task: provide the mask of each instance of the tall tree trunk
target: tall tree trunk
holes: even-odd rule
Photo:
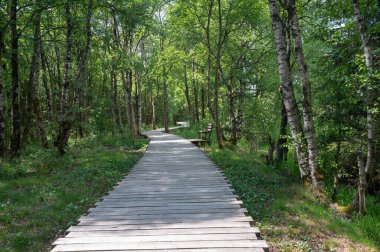
[[[199,87],[198,82],[195,78],[195,60],[193,57],[192,62],[192,82],[194,97],[194,110],[193,108],[194,113],[193,116],[196,121],[199,122],[199,102],[198,93]]]
[[[57,75],[57,80],[60,92],[62,90],[62,86],[63,80],[62,82],[61,65],[61,57],[60,48],[57,46],[55,46],[56,63],[56,67]]]
[[[372,177],[375,157],[375,127],[374,116],[372,110],[374,103],[374,95],[371,87],[367,87],[366,93],[367,111],[367,159],[365,167],[365,171],[368,177]],[[366,67],[371,74],[373,70],[373,60],[372,49],[369,40],[367,36],[367,29],[360,12],[359,1],[357,0],[353,0],[353,3],[355,20],[359,28],[362,44],[364,49],[365,61]]]
[[[308,156],[302,146],[302,129],[295,97],[293,84],[291,78],[290,68],[287,60],[288,56],[286,48],[286,41],[284,31],[279,12],[277,0],[268,0],[269,4],[272,23],[275,39],[275,43],[278,61],[280,81],[280,92],[285,105],[289,124],[296,151],[297,159],[299,166],[301,177],[304,183],[307,184],[311,183],[310,172],[308,164]]]
[[[228,106],[230,125],[231,129],[230,131],[231,135],[229,141],[231,144],[236,145],[237,143],[237,126],[238,128],[237,122],[237,118],[235,114],[235,93],[233,89],[232,82],[233,81],[231,77],[227,82],[228,100]]]
[[[142,96],[142,72],[139,72],[138,75],[138,91],[139,97],[138,110],[139,118],[140,118],[138,126],[139,126],[139,130],[138,128],[139,134],[141,133],[143,119],[143,115]],[[146,58],[145,43],[145,39],[144,35],[141,40],[140,44],[141,58],[143,65],[146,66]],[[146,105],[145,108],[147,107]],[[146,113],[145,114],[146,116]]]
[[[366,180],[365,165],[363,160],[363,156],[361,152],[361,151],[358,150],[356,154],[357,156],[357,161],[359,173],[358,195],[358,204],[357,209],[358,207],[359,214],[364,215],[366,211],[366,205],[365,207],[366,202],[365,200],[366,184]]]
[[[155,98],[153,92],[153,86],[152,84],[151,95],[151,100],[152,112],[152,116],[151,121],[152,129],[155,130],[156,128],[156,113]]]
[[[75,111],[74,116],[74,120],[78,123],[77,127],[81,137],[83,137],[83,120],[84,118],[82,110],[81,112],[83,102],[84,88],[87,82],[88,77],[87,64],[89,56],[92,37],[91,26],[91,22],[93,10],[93,0],[89,0],[86,14],[85,29],[86,39],[84,48],[80,52],[78,56],[78,70],[75,81],[74,86],[74,97],[73,99]]]
[[[205,102],[206,104],[205,100],[206,96],[205,98],[205,90],[203,86],[202,85],[201,92],[201,111],[202,119],[205,119],[206,116],[205,111]]]
[[[41,9],[40,2],[37,0],[36,3],[38,9],[35,14],[34,23],[34,41],[33,52],[30,71],[28,84],[27,89],[27,106],[26,110],[25,123],[23,135],[23,146],[28,142],[29,135],[32,128],[32,116],[35,115],[36,123],[38,131],[40,141],[43,147],[47,148],[48,146],[43,119],[40,112],[40,104],[38,92],[39,81],[41,60],[41,33],[40,24],[41,14],[42,10]]]
[[[187,73],[187,65],[188,64],[184,63],[184,80],[185,92],[185,96],[187,104],[188,110],[188,119],[192,126],[194,120],[193,119],[192,112],[192,108],[190,94],[188,82]]]
[[[128,78],[129,88],[127,91],[128,91],[129,109],[130,120],[130,124],[132,135],[133,140],[137,134],[136,126],[135,121],[135,115],[133,103],[132,98],[133,77],[133,73],[131,69],[128,74]]]
[[[40,58],[42,65],[42,78],[43,84],[45,91],[46,101],[46,105],[48,112],[48,113],[50,120],[53,116],[53,109],[51,93],[47,76],[48,75],[47,70],[47,66],[46,57],[43,50],[41,40],[40,41],[41,59]],[[51,77],[50,80],[51,81],[52,81]]]
[[[36,117],[36,123],[38,131],[39,139],[41,144],[44,148],[48,148],[49,146],[48,141],[46,135],[44,122],[40,109],[40,103],[38,89],[39,84],[40,64],[40,55],[38,55],[38,59],[36,65],[36,72],[34,78],[33,87],[34,91],[33,102],[33,110],[34,114]]]
[[[10,9],[10,17],[11,39],[11,77],[12,81],[11,92],[12,121],[12,126],[11,149],[11,157],[18,156],[20,148],[20,126],[19,103],[19,61],[18,59],[19,37],[17,29],[17,10],[18,0],[11,0]]]
[[[281,113],[281,118],[280,127],[279,138],[277,142],[276,155],[276,161],[277,163],[281,163],[283,160],[287,160],[288,147],[284,146],[287,142],[286,134],[287,134],[286,130],[287,124],[287,117],[285,105],[283,101],[280,103],[282,104]]]
[[[113,126],[112,135],[113,135],[119,130],[120,130],[118,123],[116,111],[115,99],[114,90],[114,73],[113,66],[111,66],[111,69],[109,78],[109,92],[109,96],[112,102],[112,104],[110,108],[110,110],[112,114],[113,122]]]
[[[137,111],[138,122],[137,124],[138,128],[137,130],[139,135],[141,133],[142,125],[142,95],[141,78],[141,73],[137,73],[136,76],[136,82],[137,102],[136,100],[137,106]]]
[[[127,79],[127,74],[129,74],[125,71],[123,71],[122,74],[122,79],[124,95],[125,111],[126,113],[127,123],[129,127],[129,129],[131,129],[130,114],[130,100],[129,89]]]
[[[222,39],[222,11],[221,0],[217,0],[218,6],[218,38],[217,43],[216,64],[215,73],[214,94],[214,118],[216,133],[219,148],[223,148],[223,134],[220,123],[219,122],[218,102],[219,98],[219,92],[220,72],[221,61]]]
[[[68,108],[68,98],[69,86],[71,70],[71,59],[72,37],[72,19],[71,15],[70,4],[68,0],[65,4],[66,26],[66,51],[64,71],[64,79],[62,87],[61,103],[60,110],[60,120],[59,131],[58,135],[54,144],[57,148],[60,154],[63,155],[65,151],[69,137],[71,126],[71,122],[69,117]]]
[[[273,153],[275,150],[275,142],[271,136],[269,136],[267,137],[268,143],[268,149],[266,158],[267,164],[268,165],[269,165],[273,166],[274,162],[273,157]]]
[[[40,27],[40,19],[41,13],[37,10],[33,24],[34,25],[33,46],[33,51],[29,74],[29,80],[27,81],[26,92],[26,111],[25,116],[24,129],[22,139],[22,145],[24,146],[28,141],[30,131],[32,127],[33,104],[33,98],[35,95],[34,83],[35,75],[37,71],[37,66],[39,58],[37,54],[39,50],[38,34]]]
[[[38,131],[39,139],[41,144],[44,148],[48,148],[49,146],[46,135],[44,121],[40,111],[40,102],[38,90],[39,84],[41,65],[41,33],[40,24],[41,10],[38,10],[36,16],[34,41],[35,45],[35,50],[34,54],[35,60],[34,65],[35,63],[35,73],[33,74],[31,90],[32,96],[32,103],[31,107],[33,108],[33,112],[36,118],[36,123]],[[38,6],[40,9],[40,4],[38,0]]]
[[[314,128],[312,117],[312,111],[311,90],[306,61],[304,56],[302,40],[300,31],[298,18],[295,4],[295,0],[289,0],[288,5],[288,14],[290,21],[292,33],[294,41],[295,56],[301,81],[303,93],[303,117],[305,129],[307,143],[309,166],[311,174],[312,184],[314,189],[315,189],[320,193],[324,194],[325,190],[324,185],[324,177],[323,173],[320,168],[318,162],[318,154],[317,141]]]
[[[124,129],[121,116],[119,105],[118,85],[117,84],[117,75],[112,69],[111,74],[111,85],[112,95],[113,107],[113,111],[115,123],[121,135],[124,135]]]
[[[169,124],[168,120],[169,120],[168,116],[169,111],[168,110],[168,98],[167,81],[167,77],[166,68],[164,65],[163,70],[163,92],[164,104],[163,119],[164,129],[165,133],[169,133]]]
[[[4,38],[4,34],[2,30],[0,30],[0,159],[5,157],[6,151],[6,147],[5,130],[4,101],[4,95],[3,91],[4,87],[3,82],[3,57],[5,50]]]
[[[240,139],[241,130],[243,125],[244,115],[244,106],[246,91],[246,85],[244,81],[240,78],[239,79],[239,90],[238,95],[239,93],[238,100],[237,117],[236,122],[237,120],[237,133],[236,131],[237,136],[237,140]]]
[[[333,176],[334,176],[333,191],[331,198],[333,202],[336,202],[338,192],[338,188],[339,180],[338,173],[340,166],[341,145],[342,143],[342,125],[339,125],[338,134],[338,139],[336,152],[334,156],[336,168],[335,168]]]
[[[366,161],[365,165],[363,164],[366,179],[366,183],[364,184],[362,180],[364,175],[363,175],[361,170],[363,169],[358,162],[359,170],[359,187],[358,192],[352,203],[354,210],[363,211],[365,204],[365,191],[363,193],[361,190],[361,186],[365,185],[365,189],[366,189],[371,182],[373,174],[375,158],[375,122],[374,115],[372,109],[374,106],[374,93],[371,86],[366,88],[367,118],[367,150]],[[354,17],[359,29],[360,34],[364,52],[366,68],[371,75],[373,71],[373,60],[372,49],[368,38],[366,25],[362,17],[358,0],[352,0],[353,4],[354,12]]]
[[[207,106],[212,117],[214,117],[213,113],[214,115],[213,109],[211,105],[211,76],[212,58],[211,37],[210,33],[211,25],[212,12],[214,4],[214,0],[210,0],[208,4],[208,12],[206,28],[205,32],[206,34],[207,55],[207,70],[206,99]]]

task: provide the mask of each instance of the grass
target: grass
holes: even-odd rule
[[[18,160],[1,163],[0,174],[0,251],[48,251],[53,240],[62,235],[65,230],[70,226],[109,190],[131,169],[141,156],[147,144],[147,140],[140,139],[133,142],[117,137],[93,137],[71,143],[69,152],[63,156],[58,156],[56,149],[44,150],[36,146],[30,145]]]
[[[298,172],[291,154],[289,161],[280,167],[267,166],[260,152],[254,153],[250,152],[248,144],[243,143],[235,147],[227,146],[222,150],[218,150],[216,146],[205,149],[207,154],[224,172],[232,184],[236,192],[243,201],[245,206],[255,221],[255,225],[259,226],[263,236],[269,243],[272,251],[380,251],[380,203],[368,196],[367,206],[368,214],[363,217],[356,217],[352,220],[341,217],[325,206],[318,203],[314,198],[300,183]],[[352,188],[344,188],[338,196],[338,201],[344,202],[352,199],[353,192]],[[186,138],[194,138],[199,128],[177,130],[175,133]]]

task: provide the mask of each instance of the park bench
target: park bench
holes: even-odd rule
[[[206,129],[202,130],[199,131],[199,139],[190,139],[190,142],[194,143],[195,145],[200,146],[204,145],[206,143],[209,145],[211,145],[211,134],[213,129],[213,125],[210,123],[208,123]]]

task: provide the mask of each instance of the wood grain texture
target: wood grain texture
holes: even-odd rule
[[[176,136],[156,131],[145,132],[151,140],[147,151],[131,172],[92,208],[90,208],[88,214],[78,219],[78,224],[69,228],[65,237],[55,240],[53,251],[183,251],[220,252],[241,251],[263,252],[268,246],[264,240],[258,240],[259,231],[257,227],[251,227],[252,218],[246,215],[247,210],[242,207],[242,202],[237,198],[233,190],[223,174],[198,148],[188,141]]]

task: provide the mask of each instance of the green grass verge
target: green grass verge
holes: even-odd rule
[[[205,149],[207,154],[224,172],[232,184],[236,192],[243,201],[245,206],[259,227],[263,236],[269,243],[272,251],[377,251],[380,247],[380,203],[370,196],[367,202],[368,214],[363,217],[357,217],[351,220],[341,217],[325,206],[318,203],[308,191],[302,186],[294,163],[291,159],[281,167],[266,166],[260,153],[251,153],[247,144],[243,143],[236,147],[227,146],[224,150],[218,150],[216,146]],[[177,130],[173,132],[186,138],[192,138],[196,137],[197,128]],[[349,195],[350,188],[343,188],[339,201],[344,201],[343,197],[352,197],[352,191]]]
[[[63,156],[58,155],[56,149],[46,150],[30,145],[18,160],[1,163],[0,174],[0,251],[42,251],[49,250],[51,242],[58,237],[70,226],[76,223],[79,216],[83,214],[121,179],[131,169],[141,156],[147,144],[147,140],[140,139],[133,142],[117,137],[93,137],[70,144],[69,152]]]

